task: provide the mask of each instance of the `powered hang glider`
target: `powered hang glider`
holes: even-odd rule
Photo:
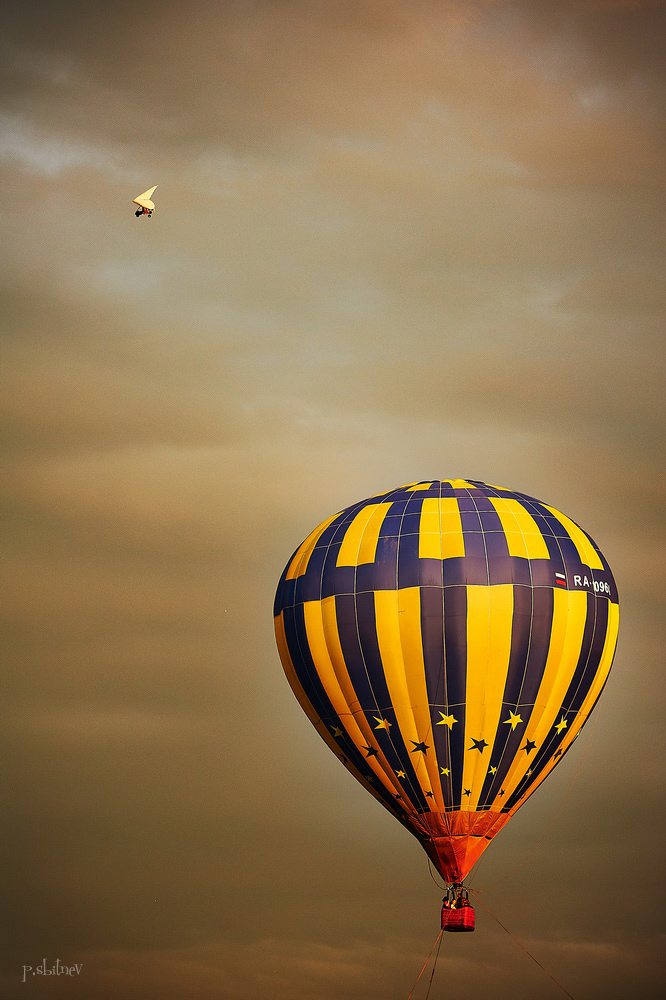
[[[137,211],[135,212],[136,218],[145,215],[151,217],[155,207],[152,197],[158,185],[156,185],[134,198],[133,203],[139,206]]]
[[[291,556],[278,585],[274,608],[276,639],[287,679],[315,729],[346,768],[419,842],[449,887],[442,911],[443,930],[473,931],[474,915],[463,881],[493,839],[566,754],[599,698],[612,665],[619,624],[618,592],[608,562],[588,535],[562,512],[525,494],[475,481],[454,479],[413,483],[349,506],[320,524]]]

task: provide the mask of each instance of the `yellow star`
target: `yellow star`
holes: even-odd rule
[[[569,725],[562,715],[561,720],[559,722],[555,727],[559,735],[565,728]]]
[[[397,777],[402,779],[406,778],[406,773],[402,770],[400,770],[395,773]]]
[[[331,731],[335,738],[342,737],[344,734],[342,730],[338,727],[330,727]]]
[[[380,718],[378,717],[374,717],[375,721],[379,724],[375,728],[376,730],[383,729],[388,731],[389,727],[393,724],[389,720]]]
[[[509,718],[502,721],[506,724],[510,724],[513,732],[517,725],[523,722],[522,717],[518,714],[514,713],[509,709]]]
[[[526,772],[527,776],[530,776],[532,773],[532,769],[531,769]]]
[[[449,768],[440,767],[440,771],[442,775],[446,775],[446,776],[450,775],[450,771]]]
[[[497,767],[491,766],[489,770],[490,775],[491,774],[495,774],[497,771]]]
[[[435,724],[440,725],[445,725],[452,729],[453,724],[455,724],[458,720],[455,719],[453,715],[446,715],[440,711],[439,713],[442,717],[440,721]]]

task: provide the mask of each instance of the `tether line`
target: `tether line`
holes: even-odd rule
[[[499,925],[513,940],[542,970],[558,987],[571,1000],[576,1000],[565,988],[532,954],[501,922],[478,895],[475,891],[470,890],[484,908]]]
[[[411,1000],[421,978],[429,962],[433,952],[437,945],[437,951],[435,958],[428,988],[428,992],[426,995],[426,1000],[430,992],[430,988],[433,978],[443,934],[443,929],[441,929],[435,940],[414,984],[406,1000]]]
[[[433,980],[443,936],[443,928],[438,937],[438,942],[437,949],[434,960],[431,974],[425,1000],[428,1000]]]

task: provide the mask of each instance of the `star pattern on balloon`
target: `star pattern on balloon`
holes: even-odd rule
[[[440,767],[440,772],[442,775],[449,776],[450,774],[450,769],[447,767]]]
[[[562,715],[562,717],[555,727],[559,736],[564,729],[566,729],[568,725],[567,719],[566,721]]]
[[[526,743],[524,747],[519,748],[524,751],[529,755],[536,747],[536,742],[526,739]]]
[[[402,770],[398,770],[396,773],[396,777],[400,778],[401,779],[405,779],[406,777],[406,773]]]
[[[521,715],[513,712],[509,709],[509,718],[504,720],[503,719],[504,724],[509,724],[513,732],[518,725],[523,722]]]
[[[462,794],[466,797],[470,797],[471,793],[471,789],[464,789]]]
[[[497,772],[497,767],[495,766],[491,766],[489,769],[489,773],[492,775],[496,774]]]
[[[426,754],[430,747],[424,742],[417,742],[410,740],[414,744],[414,749],[410,752],[413,753],[419,751]]]
[[[378,755],[378,750],[374,748],[367,746],[363,746],[363,748],[366,752],[366,757],[369,758]]]
[[[340,728],[336,726],[331,726],[333,727],[329,727],[333,736],[336,738],[344,737],[344,732]]]
[[[476,740],[476,739],[470,737],[472,740],[473,746],[468,749],[473,750],[477,750],[482,754],[484,750],[489,744],[483,739]]]
[[[441,720],[436,723],[436,725],[446,725],[450,729],[459,721],[454,718],[453,714],[447,715],[439,710],[439,714],[441,715]]]
[[[394,724],[386,719],[379,717],[373,717],[378,724],[374,727],[376,731],[377,730],[383,729],[387,731]]]

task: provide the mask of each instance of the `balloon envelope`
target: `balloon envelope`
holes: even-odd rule
[[[564,756],[596,703],[610,670],[616,643],[619,615],[617,589],[607,561],[589,536],[563,513],[529,496],[479,482],[456,480],[416,482],[354,504],[320,524],[298,548],[286,566],[277,589],[274,612],[278,650],[291,687],[318,732],[348,770],[418,838],[446,882],[461,882],[495,835]]]

